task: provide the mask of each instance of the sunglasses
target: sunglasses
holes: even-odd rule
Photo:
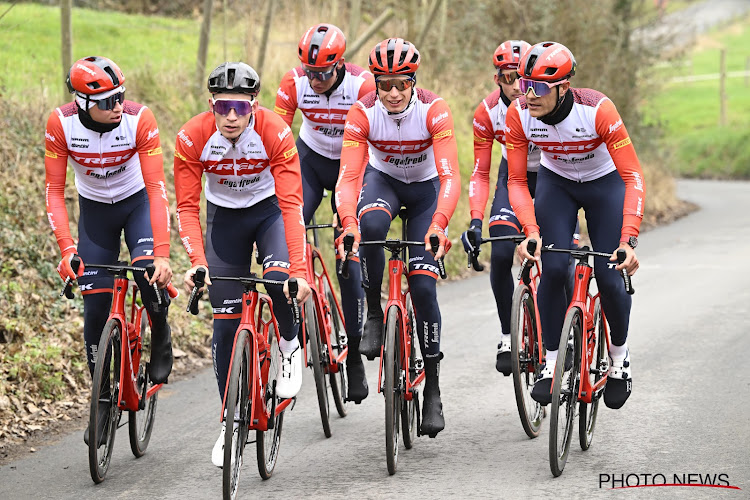
[[[303,70],[306,76],[311,80],[316,79],[320,81],[326,81],[333,77],[336,66],[335,64],[328,69],[324,71],[313,71],[303,66]]]
[[[112,95],[106,98],[101,99],[97,100],[92,100],[92,102],[95,102],[98,108],[106,111],[114,109],[118,103],[122,104],[125,99],[124,88],[123,91]]]
[[[498,76],[501,82],[507,84],[513,84],[516,80],[520,78],[520,76],[517,72],[513,72],[508,74],[504,74],[502,69],[498,71]]]
[[[389,92],[394,87],[399,91],[403,91],[407,89],[412,87],[414,80],[413,78],[408,78],[406,79],[380,79],[376,80],[377,87],[382,91]]]
[[[519,85],[521,93],[526,95],[530,89],[536,97],[542,97],[548,95],[552,90],[552,88],[568,81],[567,79],[552,83],[530,80],[523,78],[519,78]]]
[[[238,116],[243,116],[251,113],[254,101],[242,100],[218,99],[212,98],[213,110],[221,115],[227,116],[233,108]]]

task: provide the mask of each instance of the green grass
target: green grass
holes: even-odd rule
[[[664,146],[674,150],[675,155],[674,170],[678,175],[723,178],[750,178],[750,89],[744,77],[726,78],[726,126],[720,126],[720,84],[718,79],[692,82],[669,82],[670,78],[719,73],[721,47],[726,48],[726,72],[744,71],[750,52],[750,16],[728,26],[716,30],[698,42],[696,50],[677,59],[680,65],[658,69],[654,74],[665,82],[662,89],[650,99],[645,118],[647,124],[657,125],[662,131]]]

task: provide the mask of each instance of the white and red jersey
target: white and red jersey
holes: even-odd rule
[[[305,252],[306,238],[302,213],[303,201],[299,159],[290,127],[277,115],[267,109],[259,107],[246,130],[233,143],[218,131],[213,113],[205,111],[189,120],[178,133],[175,147],[174,170],[178,220],[180,235],[193,265],[207,265],[200,220],[201,179],[205,172],[205,199],[218,206],[236,209],[250,207],[276,194],[283,218],[290,259],[290,276],[306,278]]]
[[[460,192],[460,182],[456,140],[451,112],[446,102],[432,92],[417,88],[406,111],[394,116],[389,114],[374,91],[363,98],[350,110],[345,127],[339,177],[336,188],[336,201],[338,212],[345,226],[347,216],[356,219],[356,207],[364,169],[368,162],[368,144],[369,148],[369,162],[372,167],[404,183],[422,182],[439,176],[441,186],[436,210],[433,221],[446,228],[456,206]]]
[[[645,200],[645,190],[642,170],[630,138],[620,116],[611,100],[600,92],[589,89],[571,89],[574,101],[570,114],[557,125],[548,125],[530,115],[524,96],[518,99],[508,112],[506,119],[506,141],[509,169],[508,189],[513,208],[527,235],[538,230],[533,205],[526,183],[526,158],[528,142],[533,141],[541,150],[541,165],[564,178],[580,182],[595,180],[617,170],[622,178],[626,187],[623,211],[622,238],[627,242],[628,236],[638,236]]]
[[[508,107],[501,97],[501,90],[498,88],[487,96],[476,108],[473,120],[474,150],[474,165],[469,186],[469,197],[472,219],[483,219],[490,189],[490,179],[491,161],[493,141],[498,141],[501,145],[503,158],[507,158],[505,143],[505,119]],[[528,148],[527,170],[531,172],[538,171],[541,156],[540,151],[531,141]]]
[[[146,188],[149,200],[151,222],[154,241],[154,256],[169,258],[169,243],[170,219],[158,126],[151,110],[145,106],[126,100],[123,104],[122,118],[119,126],[109,132],[100,133],[84,127],[78,115],[78,107],[72,102],[55,109],[48,118],[45,134],[46,203],[48,218],[62,253],[65,254],[76,248],[69,229],[69,220],[64,198],[66,173],[68,162],[74,168],[76,189],[83,198],[103,203],[114,204]]]
[[[371,73],[356,65],[349,63],[344,63],[345,74],[342,82],[329,96],[318,94],[312,89],[308,78],[301,67],[294,68],[285,74],[278,89],[274,110],[291,127],[296,109],[301,110],[303,121],[298,135],[314,152],[331,159],[340,159],[346,118],[349,110],[356,101],[375,89],[374,79]]]

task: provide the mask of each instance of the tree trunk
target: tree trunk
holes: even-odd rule
[[[266,0],[266,7],[265,18],[262,36],[258,49],[257,65],[254,69],[257,71],[258,75],[262,77],[263,69],[267,47],[269,34],[273,16],[273,8],[274,0]]]
[[[206,76],[206,64],[208,47],[210,39],[210,32],[213,4],[213,0],[204,0],[204,6],[203,21],[201,27],[199,46],[197,58],[196,81],[195,92],[198,96],[204,87]]]
[[[72,58],[72,0],[61,0],[61,56],[63,76],[63,82],[65,82],[69,71],[73,63]],[[64,85],[64,94],[68,93],[67,85]]]

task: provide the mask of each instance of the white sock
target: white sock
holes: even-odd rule
[[[558,350],[547,350],[546,353],[546,362],[547,366],[554,366],[555,363],[557,358]]]
[[[510,346],[511,340],[511,335],[509,334],[501,334],[501,342],[503,345],[507,345]]]
[[[292,352],[299,347],[298,337],[295,336],[292,340],[287,340],[282,337],[279,342],[279,347],[282,352],[287,353]]]
[[[613,344],[610,345],[609,354],[613,361],[616,360],[624,360],[626,356],[628,350],[627,341],[621,346],[617,346]]]

